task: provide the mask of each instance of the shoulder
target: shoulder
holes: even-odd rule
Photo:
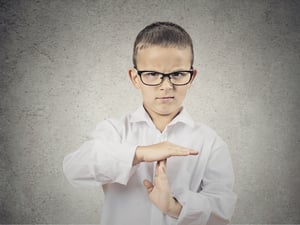
[[[103,136],[103,134],[107,134],[105,136],[109,137],[109,135],[121,135],[126,127],[130,118],[130,114],[129,114],[120,118],[116,118],[112,117],[111,118],[107,118],[101,121],[96,125],[95,129],[91,132],[89,136],[93,138],[95,138],[100,135]]]
[[[218,135],[216,131],[207,125],[203,123],[197,122],[195,122],[194,125],[193,130],[195,130],[197,132],[201,133],[203,135],[210,137],[217,137]]]

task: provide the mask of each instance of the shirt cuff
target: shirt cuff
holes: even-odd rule
[[[110,143],[106,143],[105,146],[102,146],[101,141],[95,141],[94,149],[100,149],[106,148],[107,150],[96,156],[95,162],[101,162],[98,164],[90,165],[95,168],[90,168],[92,173],[95,174],[95,180],[100,180],[100,177],[97,179],[97,174],[108,177],[112,182],[116,182],[121,184],[126,185],[129,179],[132,175],[136,169],[132,165],[136,150],[137,146],[138,145],[134,145],[125,143],[120,144]]]

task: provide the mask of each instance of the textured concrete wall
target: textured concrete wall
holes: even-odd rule
[[[199,75],[189,94],[185,104],[195,120],[204,122],[216,130],[229,144],[236,174],[236,184],[235,189],[239,196],[233,223],[300,223],[300,180],[299,176],[300,166],[299,88],[300,82],[300,1],[270,1],[222,0],[148,1],[141,0],[113,1],[106,0],[98,1],[6,1],[0,0],[0,7],[0,155],[0,223],[97,223],[100,218],[103,195],[101,189],[85,188],[75,189],[67,183],[62,172],[62,160],[67,153],[75,150],[99,121],[111,116],[119,116],[136,109],[141,102],[140,94],[132,88],[127,75],[127,70],[131,65],[132,45],[137,32],[149,23],[160,20],[169,20],[180,24],[192,35],[195,47],[195,66],[199,71]]]

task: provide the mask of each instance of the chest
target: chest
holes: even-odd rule
[[[166,141],[170,142],[177,145],[193,149],[199,151],[200,155],[194,156],[173,157],[167,158],[167,172],[169,183],[172,188],[180,188],[198,190],[205,171],[205,166],[209,156],[209,144],[207,144],[204,138],[198,133],[191,130],[171,129],[167,129],[162,133],[155,129],[147,129],[143,127],[139,127],[131,130],[123,135],[123,141],[142,146],[155,144]],[[145,177],[153,182],[153,178],[155,163],[141,163],[136,173],[136,178],[145,179]]]

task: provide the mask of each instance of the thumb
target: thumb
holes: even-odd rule
[[[146,188],[148,193],[151,193],[152,189],[153,191],[154,185],[148,180],[144,180],[143,183],[145,187]]]

